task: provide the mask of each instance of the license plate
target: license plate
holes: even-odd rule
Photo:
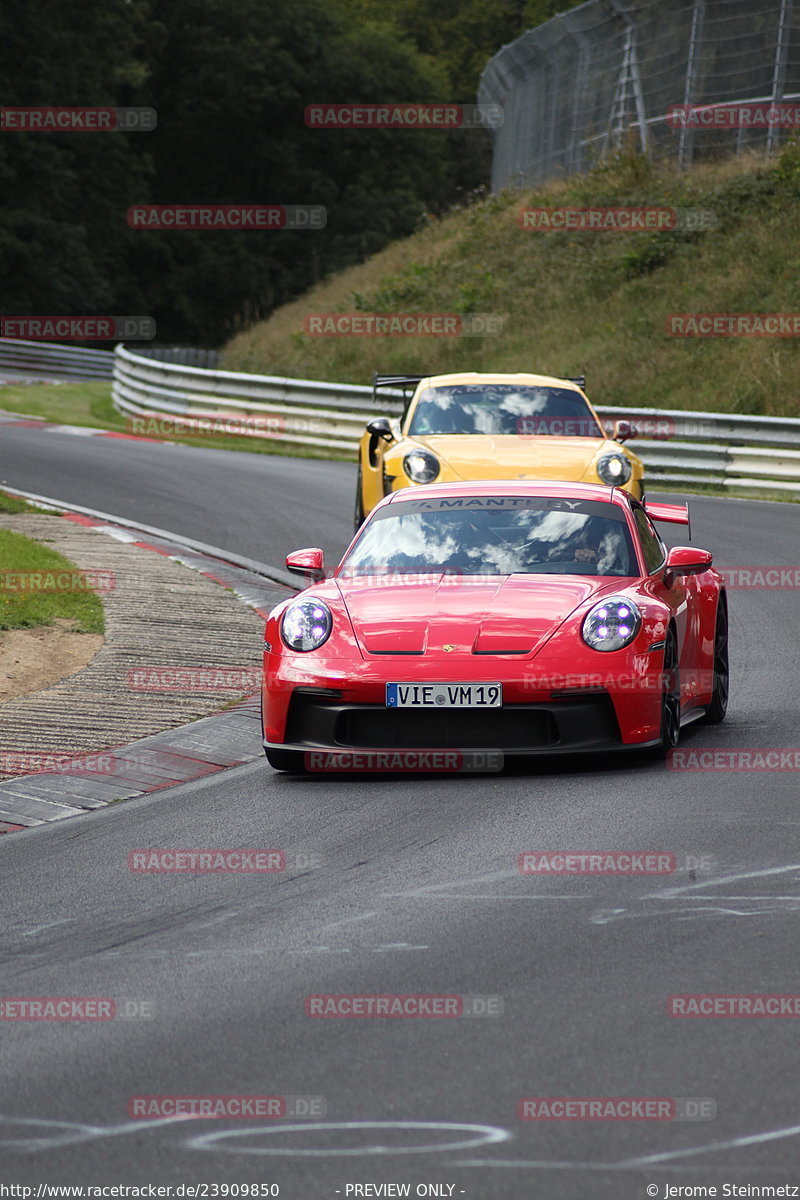
[[[502,685],[498,683],[455,683],[418,684],[414,683],[386,683],[386,707],[461,708],[502,707]]]

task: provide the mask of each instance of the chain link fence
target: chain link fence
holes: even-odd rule
[[[800,121],[800,3],[793,0],[670,0],[591,0],[533,29],[498,52],[488,63],[480,82],[479,103],[502,106],[505,120],[492,133],[494,140],[492,188],[531,185],[556,176],[584,172],[610,154],[630,145],[649,155],[674,158],[683,166],[694,160],[756,147],[772,151]]]

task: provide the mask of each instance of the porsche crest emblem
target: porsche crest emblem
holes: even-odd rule
[[[457,647],[453,644],[444,644],[443,649],[446,652],[453,652]]]

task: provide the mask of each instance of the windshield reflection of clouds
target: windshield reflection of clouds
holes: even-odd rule
[[[410,436],[440,435],[451,433],[492,435],[519,434],[525,418],[541,418],[554,421],[553,432],[595,437],[603,435],[582,396],[571,389],[541,386],[483,385],[458,385],[425,389],[417,403],[408,432]],[[546,434],[550,430],[539,422],[535,431]]]
[[[523,416],[538,415],[545,412],[549,403],[548,389],[531,389],[526,392],[518,391],[501,398],[499,408],[516,416]]]
[[[342,566],[341,576],[416,571],[434,573],[447,571],[465,574],[505,575],[515,573],[546,573],[625,576],[637,573],[627,527],[623,523],[590,514],[560,511],[525,510],[510,512],[463,512],[441,511],[394,514],[371,522]]]

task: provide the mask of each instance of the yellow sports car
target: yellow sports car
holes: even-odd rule
[[[356,528],[387,493],[416,484],[487,479],[545,479],[619,486],[640,500],[644,494],[642,460],[620,444],[636,433],[627,421],[618,421],[610,440],[584,392],[585,381],[532,374],[459,373],[426,377],[375,375],[373,386],[373,399],[381,388],[400,389],[407,403],[400,418],[379,417],[369,422],[360,443],[355,513]]]

